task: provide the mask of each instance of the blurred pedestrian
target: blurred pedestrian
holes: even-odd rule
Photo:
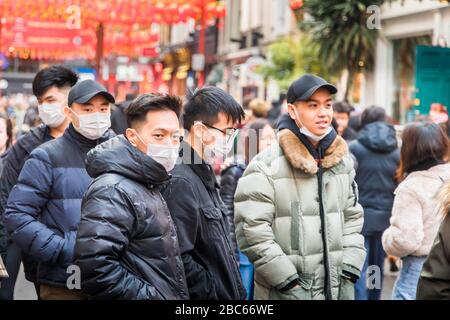
[[[353,129],[354,131],[358,133],[361,129],[361,113],[354,113],[350,115],[349,123],[349,127]]]
[[[266,118],[269,110],[269,105],[264,100],[255,98],[250,101],[249,106],[250,109],[252,114],[252,118],[255,119]]]
[[[443,124],[447,123],[449,119],[448,112],[445,106],[439,103],[432,103],[430,107],[430,109],[429,116],[431,121],[438,124]]]
[[[13,132],[12,123],[5,113],[0,113],[0,178],[2,173],[3,167],[3,158],[5,157],[7,152],[12,145],[13,141]],[[0,245],[0,256],[5,255],[6,245]],[[2,235],[0,235],[0,238],[5,237]],[[1,221],[0,224],[4,224]],[[0,215],[0,219],[2,218]]]
[[[360,233],[363,222],[363,209],[358,203],[357,186],[354,180],[355,173],[346,142],[330,127],[333,116],[332,97],[338,89],[318,76],[307,74],[294,81],[290,86],[287,94],[288,112],[279,122],[279,143],[256,156],[249,164],[238,184],[235,197],[235,219],[237,240],[241,250],[255,264],[255,299],[311,300],[322,299],[354,299],[354,284],[359,277],[365,257],[364,240]]]
[[[359,187],[360,202],[364,209],[364,223],[362,232],[364,236],[367,255],[361,275],[355,287],[357,300],[380,300],[382,287],[368,289],[366,283],[368,266],[375,266],[379,268],[382,280],[384,272],[384,262],[386,255],[383,249],[381,239],[383,233],[389,225],[389,220],[394,199],[394,192],[397,185],[395,175],[400,159],[400,155],[394,127],[386,122],[385,111],[382,107],[373,106],[364,110],[361,116],[362,129],[359,133],[358,139],[349,144],[350,152],[355,156],[358,166],[355,179]]]
[[[2,173],[3,167],[3,158],[5,157],[7,152],[11,146],[13,142],[13,132],[12,123],[5,113],[0,113],[0,178]],[[6,245],[0,245],[0,256],[5,254]],[[1,221],[0,224],[4,224]],[[0,237],[4,237],[1,234]]]
[[[14,288],[21,261],[23,260],[25,275],[27,280],[36,284],[36,265],[30,258],[23,254],[17,245],[7,240],[6,233],[4,229],[4,214],[6,207],[7,200],[12,189],[17,182],[20,173],[25,162],[29,157],[31,152],[37,147],[44,143],[61,136],[68,125],[69,121],[64,114],[63,110],[67,105],[68,94],[72,86],[78,81],[78,76],[71,70],[61,65],[57,65],[42,69],[37,73],[32,83],[33,93],[36,97],[38,101],[39,116],[44,123],[34,128],[17,140],[17,141],[3,158],[3,170],[0,181],[0,251],[6,254],[4,261],[10,277],[4,281],[2,288],[0,290],[0,300],[12,300],[14,295]]]
[[[238,182],[252,158],[276,142],[276,137],[269,121],[265,119],[258,119],[251,124],[245,138],[245,162],[241,163],[237,162],[232,163],[222,171],[220,185],[221,183],[220,195],[227,208],[227,218],[230,229],[232,240],[236,249],[238,249],[235,231],[234,216],[234,197]],[[254,268],[248,257],[238,250],[237,253],[241,275],[247,292],[247,300],[253,300],[254,276]]]
[[[438,198],[442,216],[444,217],[430,252],[423,266],[419,280],[416,298],[422,300],[450,300],[450,181],[447,181],[445,185],[440,191]]]
[[[344,138],[347,142],[357,139],[357,132],[350,127],[349,124],[350,114],[354,109],[350,104],[344,101],[339,102],[334,102],[333,104],[334,118],[336,122],[337,126],[337,133]]]
[[[241,106],[226,92],[216,87],[205,87],[194,92],[188,99],[184,107],[183,124],[187,134],[182,144],[182,163],[176,166],[172,173],[172,178],[163,193],[176,226],[188,285],[190,298],[196,300],[200,299],[227,300],[245,299],[246,293],[242,283],[226,216],[228,211],[219,194],[219,186],[211,165],[218,157],[223,161],[232,148],[233,144],[238,132],[236,128],[245,115]]]
[[[68,103],[64,110],[65,114],[71,123],[62,136],[34,149],[25,163],[15,186],[9,196],[5,213],[5,224],[13,242],[18,245],[23,252],[37,262],[36,282],[39,286],[39,297],[44,300],[63,299],[79,299],[84,297],[80,291],[67,289],[68,267],[73,264],[73,256],[77,227],[80,220],[81,200],[91,180],[85,168],[85,157],[88,151],[100,143],[112,137],[110,126],[110,103],[114,103],[114,98],[103,86],[92,80],[84,80],[73,86],[68,95]],[[49,121],[57,120],[50,116]]]
[[[147,94],[139,97],[131,103],[126,112],[129,125],[124,135],[120,135],[98,146],[87,154],[87,171],[94,180],[84,196],[75,252],[75,264],[81,268],[81,290],[91,297],[99,299],[130,299],[166,300],[189,299],[188,291],[174,223],[170,216],[167,206],[160,193],[160,188],[171,179],[169,174],[178,158],[180,139],[180,128],[179,119],[182,107],[181,99],[173,96]]]
[[[38,102],[35,97],[32,100],[33,96],[28,99],[29,103],[29,107],[26,109],[24,117],[23,124],[27,129],[26,131],[28,131],[32,128],[37,127],[40,123],[41,125],[42,121],[39,115],[39,111]]]
[[[250,127],[253,123],[259,119],[266,119],[269,111],[269,106],[267,102],[261,99],[255,98],[249,102],[249,108],[250,112],[245,115],[245,120],[246,124],[239,131],[237,142],[236,150],[237,156],[235,161],[244,160],[245,162],[245,140],[248,136],[248,132]]]
[[[400,163],[397,173],[397,179],[401,181],[395,192],[395,196],[389,228],[385,231],[382,237],[383,247],[387,253],[401,258],[402,262],[400,273],[394,286],[392,296],[393,300],[414,300],[416,296],[416,290],[421,269],[429,253],[443,217],[439,212],[439,207],[435,197],[450,177],[450,166],[447,162],[449,158],[449,141],[442,129],[436,123],[412,123],[403,130]]]
[[[279,117],[285,113],[286,113],[286,104],[287,106],[286,99],[286,94],[287,93],[284,92],[280,93],[279,98],[277,101],[273,101],[272,104],[271,108],[268,113],[268,120],[272,123],[272,127],[276,127],[278,123]]]
[[[2,155],[12,146],[13,142],[13,129],[11,120],[8,118],[6,114],[2,113],[0,113],[0,156]],[[0,176],[1,174],[1,169],[0,171]]]

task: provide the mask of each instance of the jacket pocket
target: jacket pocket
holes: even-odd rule
[[[344,277],[341,276],[339,289],[338,300],[354,300],[355,298],[355,284],[348,279]]]
[[[271,300],[312,300],[313,295],[312,297],[313,274],[301,274],[299,278],[300,286],[291,289],[286,291],[281,291],[274,288],[270,289],[269,298]]]
[[[201,229],[202,227],[202,232],[205,236],[206,239],[221,239],[222,237],[221,222],[222,224],[222,212],[217,208],[210,206],[206,207],[201,207],[200,210],[205,218],[202,224]]]

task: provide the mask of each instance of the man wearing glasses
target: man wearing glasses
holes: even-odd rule
[[[244,117],[243,109],[231,96],[219,88],[211,87],[206,87],[194,92],[188,99],[184,107],[183,125],[187,133],[181,148],[182,162],[171,172],[172,177],[163,194],[175,223],[177,230],[182,258],[185,270],[190,299],[236,300],[245,298],[245,290],[241,280],[239,269],[230,237],[230,229],[235,227],[226,224],[226,208],[219,195],[219,186],[216,180],[211,164],[218,159],[223,160],[231,150],[237,133],[236,127]]]

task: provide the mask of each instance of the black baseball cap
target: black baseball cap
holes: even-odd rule
[[[77,83],[72,87],[69,93],[68,98],[68,106],[71,106],[74,102],[82,104],[86,103],[96,95],[101,95],[105,97],[110,103],[115,103],[115,98],[100,84],[94,80],[88,79],[89,80],[84,80]]]
[[[337,93],[337,88],[333,85],[329,83],[322,78],[311,74],[305,74],[293,82],[289,87],[287,93],[287,102],[291,104],[297,101],[305,101],[309,99],[318,89],[323,88],[327,89],[331,94]]]

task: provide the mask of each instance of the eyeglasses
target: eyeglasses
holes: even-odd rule
[[[224,136],[225,135],[227,142],[231,141],[235,139],[239,132],[239,129],[233,128],[220,129],[211,125],[209,125],[205,123],[202,124],[209,128],[214,129],[221,132]]]

